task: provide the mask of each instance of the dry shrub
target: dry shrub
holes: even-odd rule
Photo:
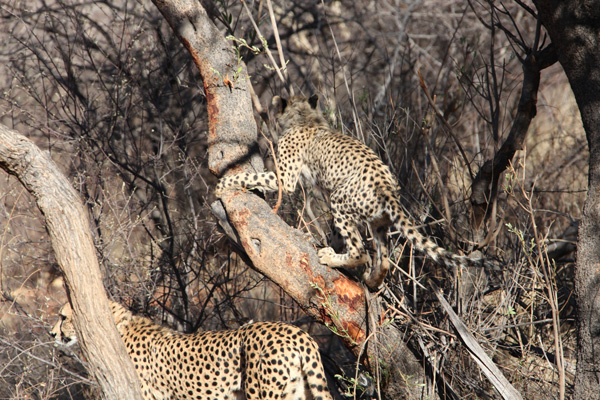
[[[280,290],[250,269],[219,232],[209,211],[215,179],[206,168],[207,118],[201,80],[188,55],[153,6],[136,2],[80,3],[15,1],[0,8],[4,21],[0,34],[6,50],[0,57],[0,121],[30,136],[58,162],[86,202],[107,289],[113,297],[140,312],[183,331],[240,326],[249,319],[300,319],[303,313]],[[326,3],[275,2],[274,6],[291,83],[296,93],[319,93],[324,111],[336,128],[362,139],[388,163],[400,181],[404,206],[426,232],[454,251],[470,251],[481,236],[470,227],[469,173],[493,155],[510,128],[522,79],[520,64],[504,32],[491,32],[481,23],[491,17],[486,2],[470,6],[461,1],[342,1]],[[457,275],[418,258],[394,236],[396,268],[387,281],[388,308],[380,318],[404,331],[413,348],[437,374],[438,390],[456,391],[463,398],[496,396],[458,339],[426,287],[429,279],[439,280],[470,330],[526,398],[553,396],[557,382],[548,290],[557,292],[568,381],[573,360],[572,301],[573,234],[583,201],[587,173],[585,141],[572,99],[565,101],[566,83],[557,68],[543,74],[538,115],[529,133],[526,150],[518,154],[501,185],[493,228],[499,230],[483,252],[501,266],[501,271]],[[0,324],[6,342],[0,346],[3,371],[0,392],[10,398],[82,397],[86,384],[84,370],[74,354],[59,355],[44,332],[53,323],[57,306],[65,300],[42,220],[33,203],[15,181],[3,175],[0,196],[2,288],[4,299]],[[320,193],[307,189],[287,198],[280,213],[292,225],[312,232],[321,243],[329,232],[327,200]],[[251,80],[263,106],[275,95],[287,94],[264,56],[240,47],[240,57],[248,64]],[[209,10],[224,32],[261,47],[240,2],[217,1]],[[512,19],[526,40],[531,40],[536,24],[529,15],[513,3],[501,19],[509,27]],[[444,131],[419,87],[418,70],[457,137],[456,142]],[[272,50],[274,40],[263,3],[248,3]],[[353,365],[353,361],[335,351],[335,363]],[[276,134],[261,122],[259,126],[276,141]],[[549,280],[544,277],[542,265],[551,265]],[[380,378],[386,385],[386,367],[383,362]],[[269,157],[268,147],[260,146],[265,159]],[[467,156],[459,155],[457,141]]]

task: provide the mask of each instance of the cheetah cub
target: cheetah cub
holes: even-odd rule
[[[280,109],[277,118],[282,130],[277,157],[283,191],[293,193],[301,174],[309,182],[330,192],[330,205],[335,228],[344,241],[346,252],[338,255],[330,246],[319,250],[318,255],[321,263],[333,267],[351,268],[360,266],[370,261],[370,257],[365,251],[358,228],[359,223],[368,222],[376,244],[377,258],[370,272],[366,272],[363,278],[368,287],[375,288],[380,286],[387,274],[390,266],[386,237],[390,226],[401,232],[417,249],[436,261],[440,261],[451,267],[461,266],[473,262],[466,257],[453,254],[435,244],[431,239],[421,234],[403,212],[399,202],[397,180],[390,170],[371,149],[356,139],[332,130],[318,109],[318,97],[314,95],[307,99],[302,96],[294,96],[286,100],[277,96],[273,98],[272,104]],[[246,173],[224,177],[218,182],[215,192],[220,197],[227,189],[260,188],[271,191],[278,190],[276,173]]]
[[[150,319],[136,316],[117,303],[110,302],[114,321],[135,367],[141,383],[143,396],[146,400],[187,399],[218,400],[251,399],[312,400],[332,400],[327,384],[317,345],[309,335],[297,327],[283,323],[258,322],[235,330],[198,332],[194,334],[183,334],[155,324]],[[72,308],[68,302],[59,310],[59,320],[50,333],[59,344],[70,346],[77,341],[72,320]]]

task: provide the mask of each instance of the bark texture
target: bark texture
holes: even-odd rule
[[[600,50],[600,0],[561,1],[555,0],[534,0],[540,18],[550,37],[558,55],[559,60],[568,78],[580,111],[590,150],[588,192],[579,229],[575,290],[578,313],[577,328],[578,337],[577,368],[574,399],[600,399]]]
[[[224,35],[211,21],[206,11],[198,1],[186,0],[152,0],[182,43],[190,53],[194,62],[201,73],[206,96],[209,121],[208,143],[211,147],[209,153],[209,168],[213,174],[220,176],[228,172],[238,173],[244,170],[263,171],[263,163],[258,152],[256,124],[253,115],[252,104],[249,100],[248,88],[250,83],[245,64],[236,58],[230,41],[225,40]]]
[[[45,218],[47,230],[59,265],[64,274],[67,290],[75,315],[74,321],[81,347],[89,364],[89,371],[99,384],[106,399],[142,399],[136,372],[114,324],[104,288],[86,213],[77,193],[52,160],[31,141],[15,131],[0,124],[0,168],[15,176],[35,198],[38,206]]]
[[[283,222],[262,199],[248,193],[234,193],[213,204],[213,210],[230,236],[245,252],[255,268],[280,286],[311,316],[334,327],[357,356],[362,356],[369,367],[384,366],[390,379],[403,383],[395,393],[388,393],[388,398],[423,398],[425,375],[422,367],[403,341],[401,332],[389,325],[382,328],[378,316],[379,304],[377,298],[367,302],[363,288],[336,271],[319,264],[314,248],[307,243],[300,233]],[[215,26],[199,2],[188,0],[152,0],[189,52],[201,73],[208,102],[209,126],[209,168],[217,177],[229,172],[259,171],[264,168],[257,152],[257,132],[252,110],[248,76],[244,64],[240,75],[231,86],[233,72],[239,65],[223,35]],[[374,320],[367,323],[368,315],[373,315]],[[372,336],[374,329],[378,334]],[[398,388],[398,384],[389,387]]]

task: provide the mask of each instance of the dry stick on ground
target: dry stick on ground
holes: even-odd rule
[[[15,176],[35,198],[38,206],[45,218],[46,225],[58,264],[64,274],[66,286],[74,311],[74,322],[82,350],[88,361],[91,372],[107,399],[142,399],[139,383],[135,370],[114,324],[106,296],[86,213],[79,197],[69,182],[54,163],[31,141],[15,131],[0,124],[0,168]]]
[[[490,381],[502,396],[505,400],[521,400],[523,396],[512,386],[499,369],[487,355],[468,329],[451,307],[444,297],[440,289],[431,281],[431,286],[443,309],[448,315],[451,322],[456,329],[459,336],[462,340],[470,354]]]
[[[249,193],[231,192],[211,205],[213,212],[232,240],[244,249],[254,268],[277,284],[311,316],[320,321],[332,324],[338,332],[346,332],[351,340],[346,340],[346,344],[357,357],[364,348],[366,363],[372,366],[380,360],[366,340],[370,333],[367,326],[367,312],[364,292],[361,286],[337,271],[320,264],[315,250],[305,239],[302,233],[292,228],[275,215],[262,199]],[[200,71],[207,96],[209,120],[209,169],[219,177],[226,170],[243,171],[262,170],[262,159],[258,168],[247,160],[254,160],[257,136],[247,81],[247,73],[244,65],[240,75],[241,79],[232,91],[221,82],[215,70],[223,77],[237,61],[227,42],[214,25],[199,2],[191,0],[152,0],[189,52]],[[422,398],[426,381],[422,366],[405,344],[403,333],[390,323],[379,328],[380,357],[389,363],[389,378],[397,383],[402,393],[395,396],[410,399]],[[323,290],[329,300],[327,309],[322,303],[314,286]]]

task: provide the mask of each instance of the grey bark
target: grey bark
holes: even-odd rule
[[[165,18],[179,39],[189,52],[201,74],[207,100],[207,107],[209,122],[208,142],[210,146],[209,155],[209,168],[213,174],[220,176],[226,172],[240,172],[244,170],[263,171],[263,163],[258,152],[256,124],[253,117],[252,104],[249,100],[248,88],[250,83],[245,64],[237,59],[232,49],[232,43],[227,41],[211,20],[199,1],[185,0],[152,0],[155,5]],[[238,67],[243,68],[238,74]]]
[[[113,321],[102,280],[86,212],[78,195],[54,162],[31,141],[17,132],[0,124],[0,168],[17,178],[34,197],[40,210],[45,218],[46,226],[58,264],[64,274],[67,290],[74,312],[74,322],[81,348],[89,364],[89,371],[98,383],[105,399],[142,399],[137,375]]]

